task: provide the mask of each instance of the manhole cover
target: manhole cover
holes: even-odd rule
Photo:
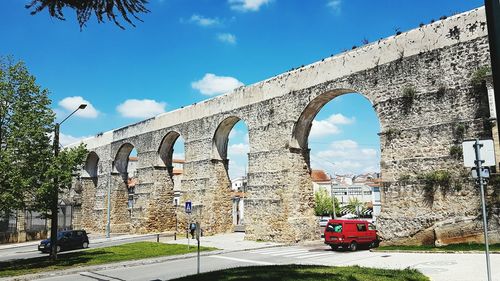
[[[383,255],[380,257],[384,258],[391,257],[391,255]]]

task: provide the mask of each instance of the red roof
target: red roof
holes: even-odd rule
[[[311,174],[312,181],[317,182],[324,182],[329,181],[331,180],[329,176],[322,170],[313,170],[312,169]]]

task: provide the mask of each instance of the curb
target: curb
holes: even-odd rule
[[[198,253],[191,253],[187,254],[173,256],[159,257],[148,259],[134,260],[90,266],[81,266],[73,268],[60,270],[36,273],[24,275],[0,278],[0,281],[5,281],[9,280],[22,281],[35,280],[43,278],[55,277],[73,274],[84,271],[96,271],[119,268],[121,267],[125,268],[144,265],[155,264],[170,261],[192,258],[196,257]],[[200,256],[205,256],[218,255],[236,252],[248,251],[262,249],[288,246],[286,245],[271,245],[267,246],[259,247],[249,249],[233,250],[219,250],[200,252]]]
[[[161,233],[145,234],[129,235],[120,235],[108,238],[101,236],[94,237],[89,236],[89,240],[91,240],[91,244],[96,244],[101,243],[107,241],[115,241],[145,237],[154,237],[159,234],[160,234],[160,237],[166,237],[163,235],[168,235],[172,234],[173,238],[173,234],[169,232],[163,232]],[[25,247],[37,245],[43,240],[36,240],[34,241],[20,243],[16,243],[10,244],[0,245],[0,251],[10,249],[12,249]]]
[[[420,250],[422,251],[414,250],[386,250],[370,249],[370,252],[379,253],[414,253],[435,254],[483,254],[486,252],[482,251],[453,251],[449,250],[445,251],[428,251]],[[488,253],[493,254],[500,254],[500,251],[491,251]]]

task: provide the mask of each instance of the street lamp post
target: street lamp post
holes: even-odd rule
[[[332,213],[332,218],[335,219],[336,219],[336,212],[335,197],[333,189],[333,180],[331,175],[330,177],[330,185],[331,189],[332,205],[333,210]]]
[[[59,181],[56,175],[53,180],[54,186],[52,199],[51,206],[51,232],[50,236],[51,254],[52,259],[57,259],[57,239],[58,217],[58,203]],[[77,111],[86,108],[87,104],[82,104],[65,118],[60,122],[55,124],[53,144],[54,154],[55,160],[58,156],[59,152],[59,137],[60,125]]]

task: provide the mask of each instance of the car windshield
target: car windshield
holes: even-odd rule
[[[331,232],[335,232],[338,233],[342,232],[342,224],[338,223],[331,223],[333,224],[329,224],[327,228],[327,231]]]

